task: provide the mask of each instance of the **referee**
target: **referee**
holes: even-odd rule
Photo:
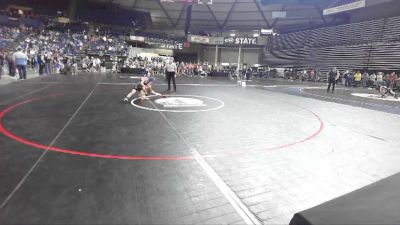
[[[328,85],[327,92],[331,91],[330,90],[331,84],[332,86],[332,93],[334,93],[336,83],[336,79],[337,80],[339,76],[338,72],[336,68],[331,68],[333,69],[329,72],[328,77],[328,83],[329,83]]]
[[[168,90],[166,91],[170,91],[170,84],[172,78],[174,89],[175,93],[176,91],[176,87],[175,76],[177,71],[177,67],[175,63],[174,64],[173,59],[172,59],[167,63],[166,68],[166,76],[168,83]]]

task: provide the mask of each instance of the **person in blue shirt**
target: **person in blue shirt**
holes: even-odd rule
[[[21,47],[20,47],[16,50],[18,51],[13,54],[14,61],[19,74],[19,80],[26,80],[26,72],[27,74],[26,68],[28,59],[27,55],[23,52]]]

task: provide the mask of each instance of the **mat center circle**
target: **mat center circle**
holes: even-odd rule
[[[147,100],[140,100],[140,98],[136,98],[131,101],[131,105],[137,108],[145,110],[163,112],[185,113],[192,112],[204,112],[216,110],[223,108],[226,104],[224,102],[218,99],[210,97],[193,95],[170,95],[166,96],[147,96],[150,98]]]

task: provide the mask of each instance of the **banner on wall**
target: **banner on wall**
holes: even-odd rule
[[[229,37],[224,39],[224,44],[231,45],[257,45],[257,38],[255,37]]]
[[[160,43],[147,43],[150,45],[157,48],[164,49],[178,50],[182,50],[183,48],[183,43],[168,44]]]
[[[167,40],[158,38],[154,38],[148,37],[150,38],[145,38],[145,43],[150,45],[155,46],[159,48],[167,49],[171,49],[182,50],[184,45],[183,42],[179,41],[171,40]]]
[[[59,17],[57,18],[59,23],[70,23],[70,19],[65,17]]]
[[[140,36],[130,36],[129,39],[130,41],[145,42],[145,38]]]
[[[210,37],[210,41],[209,44],[214,45],[223,45],[224,43],[224,37]]]
[[[338,13],[352,10],[365,7],[366,5],[366,1],[365,0],[361,0],[347,4],[334,7],[323,10],[323,15],[329,15]]]
[[[210,40],[211,39],[207,36],[191,35],[188,36],[188,41],[192,43],[207,44],[209,44]]]

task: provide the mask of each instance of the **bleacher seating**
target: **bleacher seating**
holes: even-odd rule
[[[400,69],[400,42],[378,42],[380,43],[375,43],[372,47],[369,60],[368,68],[371,70],[377,70],[396,71]]]
[[[322,71],[327,71],[334,66],[341,69],[376,70],[399,70],[400,60],[400,17],[391,17],[393,18],[381,19],[349,24],[304,31],[295,32],[272,37],[267,47],[264,52],[264,62],[275,67],[313,67],[318,68]]]
[[[385,24],[385,28],[383,34],[383,40],[388,41],[396,41],[400,40],[400,17],[393,17],[387,19]]]

